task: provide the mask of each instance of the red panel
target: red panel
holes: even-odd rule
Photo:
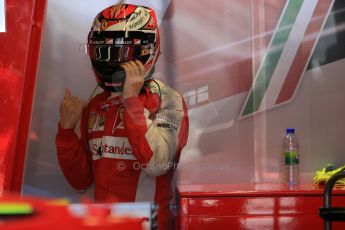
[[[206,230],[215,229],[219,230],[240,229],[250,230],[273,229],[279,230],[277,229],[296,230],[301,229],[324,230],[322,218],[316,218],[312,215],[305,215],[303,216],[292,216],[270,217],[265,216],[249,217],[217,217],[213,218],[203,217],[190,217],[188,224],[188,230]],[[338,222],[333,224],[333,230],[341,230],[345,229],[345,223]]]
[[[291,196],[287,197],[274,197],[270,198],[266,197],[233,197],[211,198],[189,198],[188,215],[199,215],[204,216],[207,212],[207,216],[227,216],[250,215],[288,215],[309,214],[318,215],[318,209],[323,206],[323,196]],[[338,196],[333,199],[333,205],[345,207],[345,198]]]
[[[6,33],[0,33],[0,42],[1,46],[0,59],[0,76],[1,80],[0,91],[0,106],[2,110],[0,121],[0,192],[2,192],[3,184],[5,189],[19,191],[21,187],[26,147],[32,104],[40,46],[41,42],[44,16],[46,5],[46,0],[24,0],[20,1],[14,0],[6,0]]]
[[[323,188],[316,187],[311,184],[302,184],[295,189],[291,190],[286,185],[280,184],[270,184],[201,184],[181,185],[177,186],[181,197],[191,197],[228,196],[234,197],[235,196],[252,196],[256,197],[261,196],[292,196],[299,195],[297,196],[311,195],[318,196],[323,194]],[[332,191],[336,195],[345,195],[345,188],[339,188]]]
[[[283,185],[279,184],[226,184],[222,185],[218,184],[209,184],[207,185],[180,185],[178,189],[180,193],[180,225],[181,229],[230,229],[261,229],[323,229],[323,221],[319,216],[319,208],[323,206],[323,188],[315,188],[310,184],[305,184],[294,190],[290,190]],[[345,189],[337,189],[334,191],[333,206],[345,207]],[[345,229],[345,222],[334,223],[334,229]]]

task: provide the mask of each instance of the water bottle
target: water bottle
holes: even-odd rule
[[[299,145],[297,136],[295,135],[295,131],[293,128],[289,128],[287,129],[286,130],[286,134],[283,140],[282,147],[282,179],[283,183],[288,185],[290,188],[293,187],[297,186],[299,183]]]

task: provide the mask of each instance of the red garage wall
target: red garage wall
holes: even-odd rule
[[[0,106],[1,110],[0,121],[0,192],[10,190],[15,191],[19,191],[21,187],[28,133],[35,85],[37,68],[41,42],[44,14],[46,6],[46,0],[5,0],[6,18],[6,32],[0,34],[0,99]]]

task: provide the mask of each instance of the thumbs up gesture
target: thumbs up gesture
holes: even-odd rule
[[[85,102],[81,100],[77,97],[72,95],[71,91],[69,89],[65,89],[65,94],[60,106],[60,126],[65,129],[69,129],[74,128],[79,120],[82,113],[82,111],[85,105]]]

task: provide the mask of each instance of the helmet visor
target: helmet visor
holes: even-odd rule
[[[145,55],[154,53],[154,46],[152,45],[147,45],[143,46],[139,45],[129,46],[123,45],[125,46],[111,45],[87,45],[87,54],[90,56],[91,60],[104,61],[120,61],[133,60]]]

